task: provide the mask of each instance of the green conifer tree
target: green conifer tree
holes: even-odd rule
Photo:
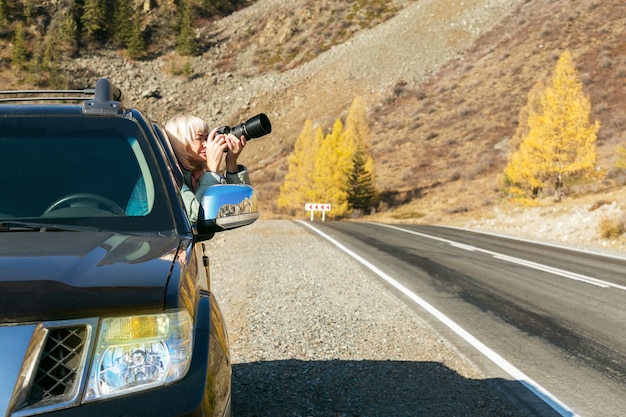
[[[25,69],[27,64],[28,56],[28,52],[26,46],[25,32],[23,26],[22,22],[18,22],[15,29],[13,40],[13,48],[11,56],[11,62],[12,66],[15,71],[19,72]]]
[[[351,210],[357,210],[366,214],[370,213],[372,205],[376,195],[373,179],[371,173],[366,169],[367,160],[366,153],[362,150],[357,150],[353,155],[352,161],[353,166],[348,175],[347,198],[348,204]]]
[[[26,20],[26,24],[29,25],[33,24],[33,19],[35,12],[33,2],[32,0],[24,0],[24,9],[23,13]]]
[[[146,42],[142,28],[142,17],[138,8],[133,14],[133,17],[131,23],[130,37],[126,45],[127,49],[127,54],[129,58],[134,59],[143,59],[146,55]]]
[[[49,86],[56,88],[64,88],[65,86],[61,75],[60,66],[60,53],[57,38],[52,31],[46,38],[44,45],[44,50],[41,67],[46,73]]]
[[[134,23],[135,14],[133,10],[133,3],[129,1],[116,1],[114,13],[114,30],[113,39],[123,47],[125,48],[129,46],[132,38],[132,34],[136,26]]]
[[[95,41],[102,40],[107,30],[106,9],[106,4],[105,0],[85,0],[83,8],[83,13],[81,17],[81,21],[83,29],[83,33],[89,41]]]
[[[356,209],[362,212],[369,212],[371,205],[375,198],[376,192],[374,181],[374,162],[370,150],[370,138],[371,134],[368,121],[365,102],[359,97],[353,100],[346,119],[345,129],[343,135],[343,141],[353,147],[352,160],[352,165],[346,173],[346,187],[348,195],[348,203],[350,209]]]
[[[78,25],[73,13],[71,11],[67,11],[67,13],[62,17],[60,29],[58,34],[59,38],[60,45],[60,49],[71,55],[77,50],[78,44]]]
[[[6,27],[7,21],[7,9],[6,0],[0,0],[0,31],[4,31]]]
[[[198,40],[195,35],[195,31],[193,25],[193,10],[190,0],[186,0],[182,6],[182,13],[180,21],[179,30],[176,40],[176,51],[182,56],[194,56],[198,54],[199,50]]]
[[[236,10],[237,2],[232,0],[202,0],[201,3],[203,9],[206,13],[208,15],[226,14]]]

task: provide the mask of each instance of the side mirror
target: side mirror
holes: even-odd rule
[[[220,184],[208,187],[204,193],[200,202],[202,209],[199,215],[197,226],[200,235],[211,235],[217,232],[223,231],[251,224],[258,219],[259,214],[256,196],[252,187],[248,185],[234,184]]]

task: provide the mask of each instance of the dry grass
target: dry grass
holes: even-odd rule
[[[386,102],[382,103],[375,111],[378,129],[374,136],[398,139],[374,142],[373,150],[376,161],[403,161],[397,165],[390,163],[377,163],[378,184],[385,190],[422,189],[420,200],[413,201],[401,210],[433,213],[434,218],[457,213],[480,212],[482,207],[494,205],[502,201],[500,178],[510,148],[508,142],[516,130],[519,109],[526,103],[528,92],[533,84],[550,74],[560,53],[567,47],[572,52],[593,107],[592,119],[601,121],[598,143],[598,165],[611,172],[618,144],[625,142],[626,86],[621,80],[626,72],[626,45],[623,41],[626,30],[626,19],[620,1],[594,2],[528,1],[494,30],[485,34],[469,51],[413,90],[402,84],[396,85]],[[622,176],[615,175],[586,188],[568,189],[569,196],[612,189],[625,183]]]

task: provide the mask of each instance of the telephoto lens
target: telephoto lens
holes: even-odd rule
[[[261,113],[246,121],[246,122],[232,127],[228,126],[220,127],[217,132],[219,134],[227,134],[231,133],[238,138],[243,135],[248,140],[261,137],[270,133],[272,128],[271,123],[267,115]]]

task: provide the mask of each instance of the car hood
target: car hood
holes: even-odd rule
[[[179,238],[175,236],[130,236],[116,233],[47,231],[49,232],[0,232],[0,323],[9,323],[97,316],[131,310],[157,310],[163,308],[166,286],[179,244]]]

